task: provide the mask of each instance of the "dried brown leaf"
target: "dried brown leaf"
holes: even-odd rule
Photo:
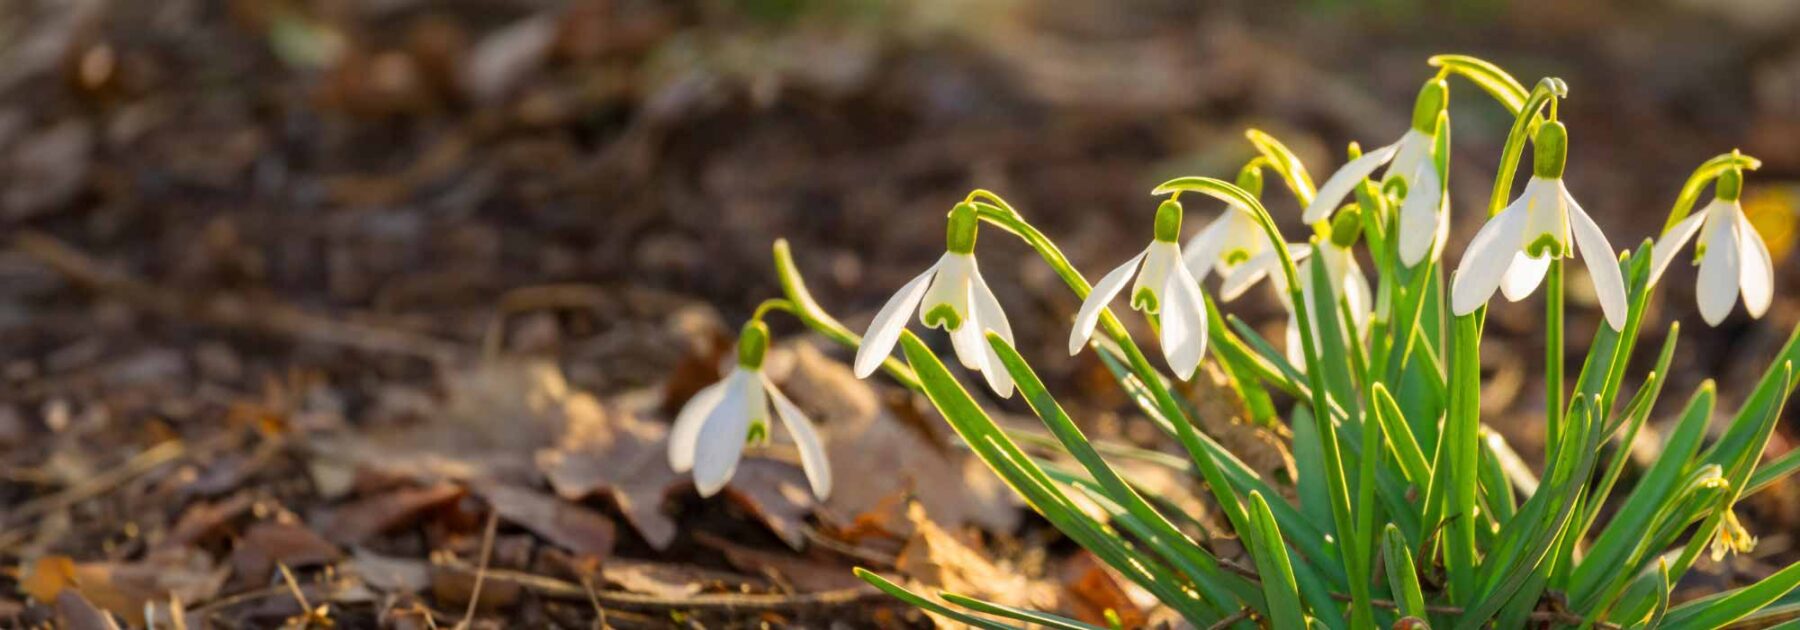
[[[462,496],[463,489],[455,484],[443,483],[431,486],[404,488],[364,498],[325,511],[313,520],[317,530],[324,532],[330,540],[347,545],[358,543],[372,536],[412,522],[425,512],[444,506]]]
[[[574,503],[524,487],[491,483],[477,485],[475,491],[490,504],[502,519],[524,527],[541,536],[552,543],[578,554],[602,557],[610,555],[616,536],[614,523],[603,515]]]

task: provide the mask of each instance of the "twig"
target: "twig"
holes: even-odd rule
[[[187,451],[186,443],[180,440],[167,440],[135,455],[122,465],[109,469],[63,491],[26,502],[0,519],[0,526],[10,528],[46,514],[103,494],[144,473],[182,457]],[[16,534],[11,530],[0,534],[0,549],[10,546]]]
[[[607,607],[646,610],[707,610],[731,612],[766,611],[785,611],[845,606],[865,601],[886,599],[887,595],[871,586],[861,586],[822,592],[791,594],[712,593],[678,597],[666,597],[622,591],[597,590],[592,593],[581,585],[553,578],[511,570],[490,569],[485,573],[488,580],[516,584],[542,597],[579,601],[598,601]]]
[[[1235,624],[1235,623],[1249,619],[1252,615],[1252,611],[1248,608],[1241,608],[1234,613],[1209,626],[1207,630],[1223,630]]]
[[[465,617],[455,626],[460,630],[469,627],[476,612],[484,580],[488,572],[488,567],[497,530],[499,515],[498,511],[494,511],[490,514],[484,530],[480,554],[480,560],[471,591]]]
[[[196,321],[213,326],[249,330],[266,334],[375,352],[397,354],[446,363],[467,354],[464,348],[455,343],[397,329],[334,319],[263,299],[229,294],[202,296],[152,284],[108,266],[85,253],[49,235],[29,230],[17,235],[12,242],[15,247],[77,283],[99,292],[119,297],[136,306],[171,318]]]

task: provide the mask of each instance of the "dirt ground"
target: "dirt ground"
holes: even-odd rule
[[[1791,251],[1800,196],[1800,8],[1765,0],[1580,3],[1480,2],[1452,11],[1428,2],[1186,2],[852,1],[0,0],[0,592],[0,626],[100,627],[102,610],[132,624],[442,626],[924,626],[930,620],[867,589],[847,571],[865,565],[912,581],[1082,615],[1147,608],[1135,591],[1016,505],[1005,488],[953,444],[935,413],[889,384],[851,379],[842,353],[778,316],[771,373],[824,427],[840,487],[828,502],[811,500],[789,450],[750,461],[724,496],[702,501],[662,460],[671,411],[713,378],[734,329],[760,300],[779,295],[769,247],[786,237],[818,300],[854,328],[942,249],[944,211],[975,186],[1004,194],[1092,276],[1128,253],[1149,229],[1152,184],[1176,174],[1230,175],[1252,152],[1241,132],[1254,125],[1287,140],[1319,175],[1338,164],[1344,142],[1385,143],[1403,130],[1429,54],[1458,51],[1494,60],[1527,81],[1556,74],[1573,86],[1560,112],[1571,130],[1570,187],[1621,247],[1653,235],[1690,169],[1734,147],[1763,159],[1745,201],[1776,256],[1777,300],[1768,316],[1705,327],[1692,304],[1692,271],[1677,265],[1645,335],[1682,321],[1672,392],[1715,378],[1726,401],[1738,401],[1800,317]],[[1065,359],[1063,330],[1077,303],[1027,249],[995,233],[981,241],[981,260],[1021,339],[1063,400],[1099,435],[1162,448],[1092,358]],[[1494,309],[1484,414],[1530,458],[1539,450],[1538,310],[1530,303]],[[1484,94],[1453,85],[1455,242],[1474,233],[1468,209],[1486,200],[1507,116]],[[1752,577],[1796,556],[1800,490],[1785,484],[1740,508],[1762,545],[1692,585]],[[1257,325],[1280,326],[1278,304],[1250,299],[1227,308]],[[1574,296],[1573,332],[1594,327],[1592,300]],[[1785,453],[1800,430],[1790,415],[1769,454]],[[1301,229],[1292,202],[1271,193],[1272,209]],[[995,406],[1026,422],[1030,412],[1016,401]]]

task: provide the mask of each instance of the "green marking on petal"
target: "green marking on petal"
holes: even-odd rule
[[[1536,258],[1547,256],[1563,256],[1563,246],[1552,234],[1542,234],[1525,248],[1526,255]]]
[[[1249,260],[1250,254],[1248,250],[1243,248],[1235,248],[1224,252],[1223,257],[1224,262],[1229,266],[1235,266]]]
[[[755,445],[761,445],[767,443],[769,436],[769,429],[766,419],[759,418],[753,420],[749,427],[746,438],[746,444]]]
[[[1147,287],[1139,289],[1133,296],[1132,301],[1132,307],[1139,311],[1153,314],[1159,312],[1159,300],[1154,291]]]
[[[959,329],[962,323],[962,318],[955,308],[948,304],[939,304],[929,309],[924,318],[925,324],[929,327],[952,331]]]

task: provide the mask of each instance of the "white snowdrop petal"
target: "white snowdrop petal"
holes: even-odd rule
[[[1176,265],[1165,282],[1163,294],[1167,301],[1161,315],[1161,340],[1165,357],[1177,377],[1185,381],[1191,378],[1203,357],[1208,340],[1207,315],[1197,282],[1184,266]]]
[[[1367,332],[1370,320],[1373,292],[1369,280],[1353,257],[1349,257],[1343,277],[1344,299],[1353,319],[1357,339]]]
[[[1629,311],[1629,300],[1619,265],[1618,254],[1598,225],[1565,190],[1563,196],[1570,226],[1577,249],[1587,267],[1596,295],[1608,324],[1616,331],[1623,331]]]
[[[953,349],[960,363],[966,369],[980,371],[986,369],[986,345],[983,335],[984,325],[981,321],[978,313],[970,310],[959,327],[950,333]],[[970,298],[964,297],[965,303]]]
[[[1706,209],[1691,215],[1674,225],[1657,240],[1652,248],[1652,258],[1649,282],[1652,286],[1658,282],[1678,253],[1700,228],[1704,219],[1713,208],[1710,204]]]
[[[708,497],[716,493],[728,483],[740,460],[753,415],[767,415],[766,400],[759,385],[749,371],[734,371],[725,384],[726,391],[721,401],[704,422],[697,437],[693,465],[694,485],[701,496]]]
[[[810,419],[790,400],[764,376],[762,384],[785,428],[793,439],[800,454],[803,469],[816,498],[823,500],[829,496],[832,486],[832,473],[822,441]]]
[[[1197,281],[1203,281],[1222,260],[1223,253],[1230,237],[1235,210],[1227,208],[1223,214],[1216,218],[1185,244],[1183,257],[1184,263],[1195,277]]]
[[[958,316],[957,327],[974,316],[970,307],[970,295],[971,273],[975,264],[972,254],[945,253],[938,265],[938,269],[925,295],[919,311],[919,323],[929,327],[933,324],[925,320],[932,311],[942,306],[948,306]]]
[[[1440,230],[1439,223],[1445,219],[1440,211],[1442,190],[1434,165],[1426,163],[1421,165],[1416,176],[1409,183],[1409,189],[1400,209],[1398,221],[1398,251],[1402,263],[1409,267],[1415,266],[1426,258],[1432,251],[1434,242]]]
[[[685,473],[692,469],[695,445],[701,427],[707,418],[719,404],[725,393],[729,378],[702,388],[687,401],[679,412],[668,436],[668,455],[671,469],[678,473]]]
[[[1702,234],[1702,240],[1706,249],[1701,260],[1695,293],[1697,302],[1703,318],[1708,324],[1716,326],[1727,317],[1737,300],[1741,279],[1739,252],[1735,242],[1735,232],[1729,218],[1720,213],[1708,220]]]
[[[1552,258],[1548,256],[1535,258],[1528,256],[1522,252],[1516,252],[1501,281],[1501,291],[1508,301],[1517,302],[1527,297],[1539,286],[1546,275]]]
[[[1451,295],[1452,311],[1456,316],[1469,314],[1486,303],[1498,287],[1520,246],[1527,211],[1519,200],[1488,221],[1478,232],[1465,251],[1452,280]]]
[[[1351,191],[1383,164],[1392,159],[1399,145],[1396,143],[1367,153],[1347,163],[1331,176],[1320,187],[1312,202],[1303,213],[1303,220],[1309,223],[1315,223],[1329,216],[1332,210],[1341,205]]]
[[[1296,312],[1290,307],[1288,311],[1288,318],[1284,335],[1284,354],[1289,363],[1301,372],[1306,373],[1308,369],[1304,353],[1304,347],[1300,336],[1298,320]]]
[[[1000,303],[978,268],[972,268],[971,289],[973,309],[985,330],[990,330],[996,333],[1010,344],[1014,341],[1013,331]]]
[[[903,286],[877,313],[862,340],[854,361],[854,373],[859,378],[865,378],[874,372],[891,353],[912,310],[918,306],[938,267],[942,264],[941,260]]]
[[[1145,258],[1134,283],[1127,297],[1133,309],[1138,309],[1138,295],[1147,291],[1155,298],[1154,302],[1146,312],[1154,314],[1160,311],[1162,304],[1167,298],[1162,292],[1174,269],[1182,266],[1181,256],[1179,247],[1173,243],[1154,241],[1145,249]]]
[[[1225,277],[1220,289],[1220,300],[1228,303],[1240,297],[1264,277],[1269,277],[1276,283],[1278,291],[1285,293],[1286,289],[1284,276],[1279,272],[1280,264],[1279,253],[1271,247],[1262,251],[1235,269]],[[1289,255],[1297,262],[1304,260],[1312,251],[1311,246],[1289,244]]]
[[[1091,337],[1103,311],[1133,277],[1135,271],[1147,252],[1140,252],[1104,276],[1091,290],[1080,307],[1075,319],[1069,342],[1069,351],[1071,355],[1077,355]]]
[[[1773,267],[1771,254],[1761,236],[1740,210],[1737,214],[1737,238],[1740,254],[1740,286],[1747,312],[1754,318],[1760,318],[1771,305],[1773,288]]]
[[[1421,165],[1430,163],[1431,152],[1435,141],[1431,135],[1409,128],[1397,143],[1398,149],[1383,176],[1383,181],[1399,177],[1406,179],[1409,189],[1417,185],[1413,180]]]

